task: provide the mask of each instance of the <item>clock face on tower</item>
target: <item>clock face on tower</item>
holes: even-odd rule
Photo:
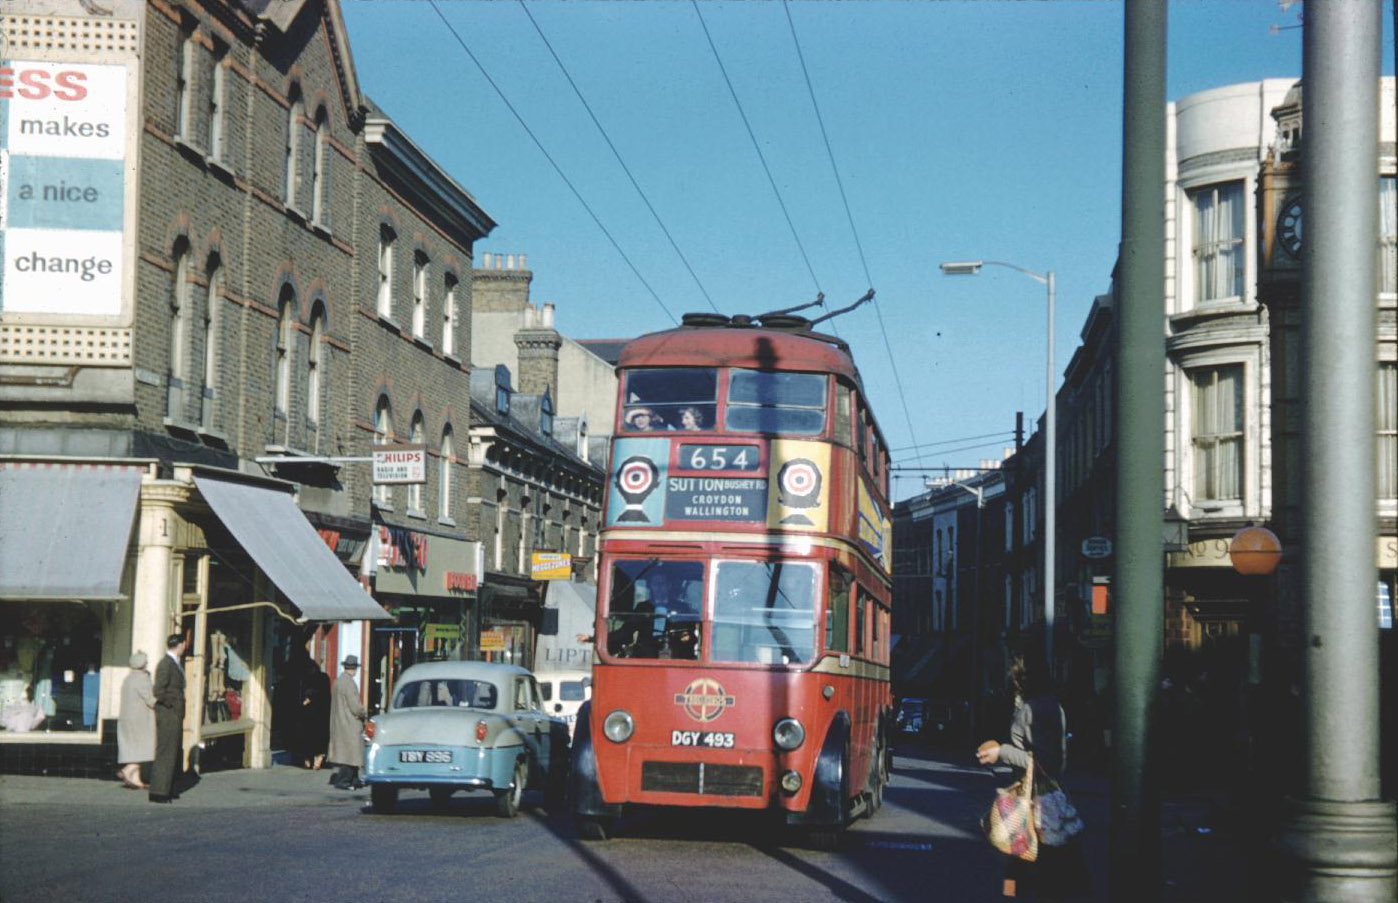
[[[1300,196],[1295,196],[1285,203],[1280,212],[1277,223],[1277,231],[1278,241],[1286,252],[1294,258],[1299,258],[1302,242],[1302,205]]]

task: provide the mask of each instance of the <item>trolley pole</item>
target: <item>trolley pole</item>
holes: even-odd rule
[[[1392,801],[1381,801],[1379,638],[1375,604],[1375,396],[1377,196],[1381,5],[1377,0],[1307,3],[1303,23],[1303,206],[1307,223],[1302,251],[1302,593],[1303,597],[1305,785],[1302,798],[1290,800],[1278,846],[1283,854],[1280,889],[1286,901],[1369,903],[1398,900],[1398,826]]]
[[[1153,728],[1163,649],[1163,514],[1164,402],[1161,388],[1164,371],[1165,135],[1166,4],[1157,0],[1126,0],[1124,46],[1123,214],[1118,303],[1116,421],[1119,427],[1119,449],[1116,467],[1117,552],[1114,584],[1118,602],[1115,618],[1115,699],[1111,793],[1110,900],[1157,901],[1161,898],[1161,849],[1158,777],[1152,753],[1156,746]]]

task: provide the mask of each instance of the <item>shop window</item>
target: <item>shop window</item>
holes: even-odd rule
[[[109,603],[7,602],[0,605],[0,732],[11,734],[55,732],[96,732],[99,720],[100,675],[103,625],[110,620]]]

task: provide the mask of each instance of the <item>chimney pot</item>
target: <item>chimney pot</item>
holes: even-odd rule
[[[511,270],[515,269],[515,258],[513,254],[506,255],[506,269]]]
[[[482,267],[486,269],[490,268],[492,264],[492,254],[489,252],[484,252],[482,260]]]
[[[527,269],[526,262],[526,255],[520,253],[519,258],[519,268],[522,270]]]
[[[554,325],[555,306],[552,302],[543,304],[542,315],[542,327],[552,329]]]

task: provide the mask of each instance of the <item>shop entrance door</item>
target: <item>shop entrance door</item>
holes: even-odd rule
[[[368,709],[371,714],[383,711],[392,696],[398,678],[402,670],[417,662],[419,645],[419,630],[415,627],[381,627],[375,626],[372,631],[370,642]]]

